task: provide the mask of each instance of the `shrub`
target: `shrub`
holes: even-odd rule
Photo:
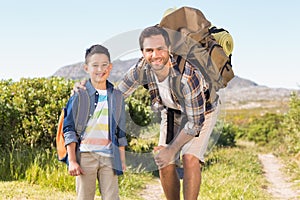
[[[260,145],[264,145],[275,139],[279,136],[282,129],[283,116],[278,114],[270,113],[268,113],[254,120],[254,121],[250,123],[246,130],[247,130],[247,137],[250,141],[254,141],[256,143]]]
[[[282,138],[286,148],[286,153],[293,155],[297,154],[300,150],[300,139],[299,141],[300,135],[300,100],[299,96],[295,93],[292,93],[291,96],[289,104],[289,110],[287,114],[286,114],[284,118],[283,123],[284,130]]]
[[[36,148],[41,149],[54,148],[54,142],[56,131],[56,127],[61,108],[64,107],[70,95],[70,92],[73,85],[73,81],[69,81],[62,78],[57,78],[54,77],[50,78],[21,79],[19,82],[5,81],[1,81],[1,94],[0,105],[1,111],[0,115],[2,119],[0,123],[1,141],[4,148],[12,148],[12,146],[24,149],[25,147],[30,148]],[[14,126],[10,126],[12,122]]]

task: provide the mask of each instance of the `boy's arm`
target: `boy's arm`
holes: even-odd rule
[[[73,95],[69,100],[66,106],[66,114],[63,125],[63,129],[65,142],[65,145],[67,149],[68,157],[69,164],[68,169],[70,175],[75,176],[82,174],[83,174],[83,172],[78,163],[76,159],[76,146],[78,142],[78,140],[75,129],[75,125],[74,118],[77,114],[77,109],[76,109],[78,104],[77,101],[77,95]]]
[[[77,114],[77,108],[76,106],[78,105],[77,100],[77,95],[75,95],[71,97],[67,103],[66,108],[66,115],[64,119],[63,128],[64,137],[66,146],[70,144],[71,143],[77,143],[78,141],[78,139],[76,135],[75,125],[74,116],[78,115]]]
[[[120,153],[120,157],[122,165],[122,170],[125,171],[126,169],[126,164],[125,151],[125,147],[124,146],[120,146],[119,149]]]
[[[77,176],[85,173],[83,171],[81,168],[76,159],[76,147],[77,143],[73,142],[68,145],[67,146],[68,158],[69,162],[68,171],[71,176]]]

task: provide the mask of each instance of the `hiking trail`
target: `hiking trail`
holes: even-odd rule
[[[263,166],[263,170],[266,178],[270,185],[267,187],[267,191],[276,199],[285,200],[295,200],[300,199],[300,188],[296,190],[293,186],[293,183],[289,182],[288,178],[284,175],[282,171],[281,171],[283,166],[279,159],[272,154],[259,154],[258,157]],[[158,178],[152,182],[146,185],[146,188],[139,195],[146,200],[162,200],[164,196],[162,187]]]
[[[164,195],[159,178],[156,178],[154,181],[146,185],[145,189],[139,194],[143,199],[148,200],[162,200],[164,199]]]
[[[261,162],[263,166],[263,170],[265,174],[265,176],[270,185],[267,187],[267,191],[276,199],[277,199],[286,200],[284,199],[293,200],[300,199],[300,188],[296,191],[293,187],[293,183],[289,182],[288,177],[283,174],[281,170],[283,166],[279,159],[272,154],[259,154],[258,157]]]

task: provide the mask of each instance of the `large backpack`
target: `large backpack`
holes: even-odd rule
[[[213,27],[200,10],[188,7],[182,7],[171,12],[164,16],[159,25],[159,26],[164,28],[169,34],[171,46],[171,53],[177,58],[179,55],[181,58],[178,64],[180,72],[183,73],[184,67],[186,60],[194,66],[199,68],[205,79],[209,85],[210,98],[212,102],[216,100],[217,97],[216,92],[220,89],[226,87],[228,83],[234,76],[231,63],[231,55],[233,48],[233,41],[231,35],[224,29],[220,29]],[[180,81],[181,77],[178,77],[178,81],[175,81],[176,84],[175,91],[181,99],[181,88]]]
[[[77,109],[76,116],[74,116],[75,128],[77,135],[78,139],[79,137],[82,132],[83,132],[88,121],[90,108],[90,102],[88,93],[84,90],[80,90],[78,93],[78,105]],[[61,113],[58,121],[56,139],[56,144],[58,160],[68,165],[68,157],[67,150],[65,144],[63,129],[63,124],[64,120],[67,115],[66,107],[61,110]],[[79,163],[79,145],[77,145],[76,148],[76,154],[77,160]],[[71,106],[73,105],[68,105]]]

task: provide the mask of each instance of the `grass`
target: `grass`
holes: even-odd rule
[[[44,187],[39,185],[33,184],[31,184],[25,181],[1,181],[0,184],[0,199],[3,200],[7,200],[12,199],[17,200],[22,199],[39,200],[54,199],[52,200],[58,199],[63,200],[76,199],[76,197],[75,192],[64,192],[58,189],[51,187]]]
[[[200,194],[201,200],[222,199],[250,199],[248,200],[257,199],[272,199],[266,192],[264,189],[267,183],[264,177],[261,164],[259,162],[255,148],[249,147],[241,147],[217,149],[208,158],[208,165],[205,166],[203,171],[201,191]]]
[[[220,199],[250,199],[262,199],[266,200],[271,199],[264,189],[267,183],[263,176],[262,167],[258,160],[255,146],[239,146],[232,148],[225,148],[215,149],[208,155],[206,164],[203,169],[202,178],[202,184],[199,199],[203,200]],[[73,178],[68,176],[64,165],[62,168],[52,172],[46,170],[43,172],[36,169],[30,169],[31,173],[39,171],[40,180],[35,182],[25,181],[12,181],[0,182],[0,199],[58,199],[63,200],[76,198],[74,186],[66,188],[59,188],[51,183],[57,182],[57,172],[61,169],[66,179],[67,178]],[[121,200],[138,200],[142,199],[136,194],[141,193],[146,184],[155,179],[151,172],[145,173],[147,172],[133,173],[128,170],[119,180]],[[27,171],[26,177],[30,176],[34,177]],[[75,180],[71,179],[71,181],[74,185]],[[96,199],[100,199],[99,194],[98,194]],[[41,174],[49,174],[45,176]]]

